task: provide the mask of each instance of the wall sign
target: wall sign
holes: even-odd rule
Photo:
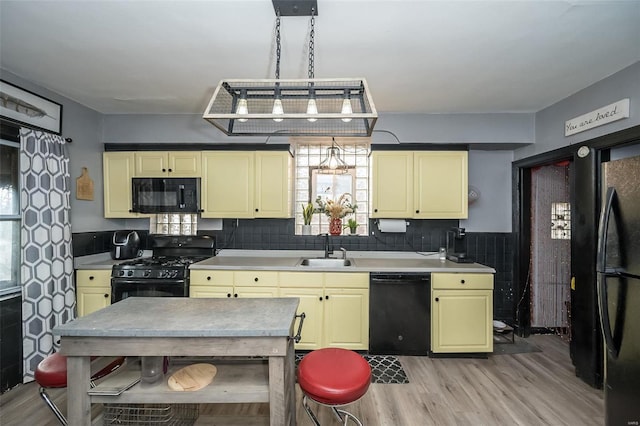
[[[13,85],[0,79],[0,117],[27,127],[48,131],[60,135],[61,131],[62,105]]]
[[[590,129],[618,120],[629,117],[629,110],[630,100],[627,98],[593,111],[572,119],[565,122],[565,136],[571,135]]]

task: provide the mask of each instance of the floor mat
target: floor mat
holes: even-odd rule
[[[530,353],[537,352],[541,352],[540,348],[526,339],[522,338],[516,336],[514,343],[504,343],[494,344],[494,348],[493,355],[512,354]]]
[[[366,354],[362,356],[366,359],[370,366],[372,371],[371,383],[388,384],[406,384],[410,382],[398,358],[391,355],[368,355]],[[296,353],[296,367],[305,354],[303,353]]]

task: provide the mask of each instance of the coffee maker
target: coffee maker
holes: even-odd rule
[[[473,263],[473,260],[468,257],[467,254],[466,237],[465,228],[454,227],[446,232],[446,245],[447,259],[454,262],[461,263]]]

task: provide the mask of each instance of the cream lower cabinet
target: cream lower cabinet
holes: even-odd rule
[[[431,287],[431,351],[436,354],[441,353],[484,353],[493,351],[493,274],[436,273],[432,273]]]
[[[107,270],[77,270],[76,277],[76,287],[77,309],[78,317],[84,316],[110,305],[111,303],[111,269]]]
[[[278,273],[273,271],[244,271],[194,270],[190,272],[190,297],[213,298],[264,297],[277,297],[278,293],[277,281]]]
[[[298,313],[304,312],[306,316],[302,331],[301,341],[296,345],[297,349],[313,350],[325,347],[338,347],[357,350],[368,350],[369,321],[369,273],[331,273],[309,272],[280,272],[280,297],[296,297],[300,298]]]

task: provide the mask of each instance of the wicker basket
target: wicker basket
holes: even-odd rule
[[[166,425],[177,426],[189,426],[193,425],[198,417],[198,404],[104,404],[103,419],[104,425],[131,425],[162,426]]]

